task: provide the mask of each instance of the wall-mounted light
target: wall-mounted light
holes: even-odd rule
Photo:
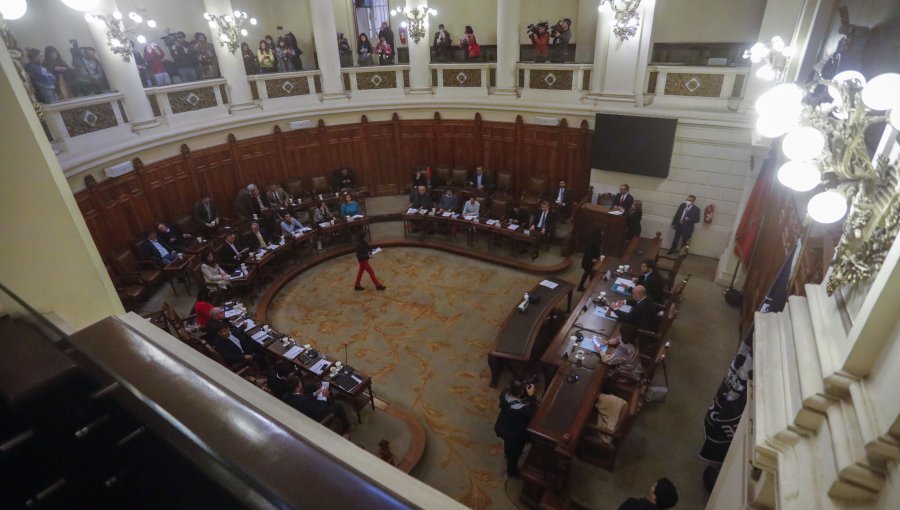
[[[404,7],[400,6],[395,9],[391,10],[391,15],[395,16],[399,15],[404,17],[405,21],[401,23],[401,26],[408,28],[410,36],[417,44],[426,34],[426,21],[428,15],[437,15],[437,11],[425,5],[413,8]]]
[[[218,39],[221,46],[227,49],[234,55],[239,48],[241,37],[246,37],[248,32],[243,26],[244,22],[248,20],[251,25],[256,25],[257,21],[254,17],[249,17],[246,12],[235,10],[232,15],[230,14],[222,16],[211,14],[207,12],[202,15],[206,19],[210,28],[217,29],[219,33]],[[274,47],[269,49],[274,52]]]
[[[637,11],[640,5],[641,0],[601,0],[598,9],[602,9],[603,4],[608,4],[614,13],[615,17],[612,23],[612,28],[614,35],[622,41],[629,39],[635,36],[640,24],[640,16]]]
[[[133,49],[131,45],[132,39],[142,44],[146,42],[146,37],[136,32],[143,23],[150,28],[156,27],[156,22],[151,19],[144,20],[142,16],[133,11],[128,13],[127,17],[117,10],[109,15],[87,13],[84,17],[87,22],[102,24],[106,27],[107,45],[112,52],[119,55],[127,62],[131,60]]]
[[[765,42],[758,42],[749,49],[744,52],[743,58],[751,60],[754,64],[762,62],[755,73],[757,77],[767,81],[783,82],[790,58],[794,53],[793,47],[787,46],[784,41],[780,36],[776,36]]]

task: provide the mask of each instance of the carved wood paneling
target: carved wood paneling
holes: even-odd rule
[[[576,128],[567,126],[564,120],[559,127],[525,125],[520,116],[515,123],[485,122],[480,118],[443,120],[437,113],[433,119],[403,121],[395,114],[391,121],[370,122],[364,117],[356,124],[326,126],[321,122],[314,128],[282,132],[277,128],[270,134],[240,141],[229,135],[229,141],[220,145],[195,151],[184,145],[180,155],[160,161],[143,163],[136,159],[135,171],[120,177],[108,179],[76,193],[76,200],[102,255],[123,247],[128,247],[157,220],[169,220],[188,214],[201,192],[209,192],[224,217],[233,217],[233,200],[238,190],[250,182],[263,186],[297,176],[303,179],[308,190],[311,177],[322,175],[330,178],[334,169],[345,166],[353,169],[360,185],[374,189],[380,185],[396,184],[400,190],[409,186],[412,169],[420,164],[470,168],[480,164],[493,171],[513,171],[516,190],[521,191],[531,176],[546,177],[548,189],[560,178],[568,180],[578,199],[586,191],[589,175],[587,160],[590,133],[585,123]]]

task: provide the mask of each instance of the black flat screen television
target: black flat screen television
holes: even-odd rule
[[[590,165],[594,169],[663,178],[668,176],[677,124],[677,119],[605,114],[596,114],[595,126],[591,143]]]

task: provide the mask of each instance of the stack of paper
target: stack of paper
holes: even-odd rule
[[[546,287],[550,289],[554,289],[559,285],[549,280],[544,280],[540,282],[540,285]]]
[[[514,224],[510,224],[507,228],[512,231],[514,231],[518,229],[519,227],[519,225]]]
[[[357,214],[353,216],[353,219],[363,219],[365,216],[361,214]]]
[[[331,226],[332,225],[328,222],[324,222],[319,224],[319,226],[322,228],[326,228]]]
[[[617,211],[609,211],[608,214],[613,215],[622,215],[623,213],[623,211],[615,210]]]
[[[299,354],[303,352],[304,349],[300,346],[294,346],[285,352],[283,356],[287,359],[292,360],[296,358]]]
[[[413,208],[409,208],[406,213],[407,214],[417,214],[419,211],[417,209]]]
[[[242,312],[239,308],[233,308],[230,310],[225,311],[225,315],[224,313],[226,319],[229,319],[238,315]]]
[[[255,341],[261,344],[268,340],[270,338],[268,334],[265,330],[261,330],[254,335],[253,334],[251,338]]]
[[[331,362],[325,359],[321,359],[309,369],[317,375],[321,375],[331,364]]]
[[[247,319],[243,325],[242,327],[245,332],[248,331],[256,326],[255,322],[251,319]]]

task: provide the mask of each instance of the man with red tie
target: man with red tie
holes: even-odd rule
[[[680,239],[682,248],[688,243],[692,235],[694,228],[694,224],[700,221],[700,215],[699,208],[693,204],[697,198],[693,195],[689,195],[684,203],[680,204],[675,214],[671,225],[675,231],[675,235],[671,246],[667,254],[671,254],[677,251],[679,240]]]
[[[629,194],[630,187],[626,184],[622,184],[619,188],[619,192],[614,197],[612,206],[612,210],[621,211],[628,211],[634,203],[634,197]]]

